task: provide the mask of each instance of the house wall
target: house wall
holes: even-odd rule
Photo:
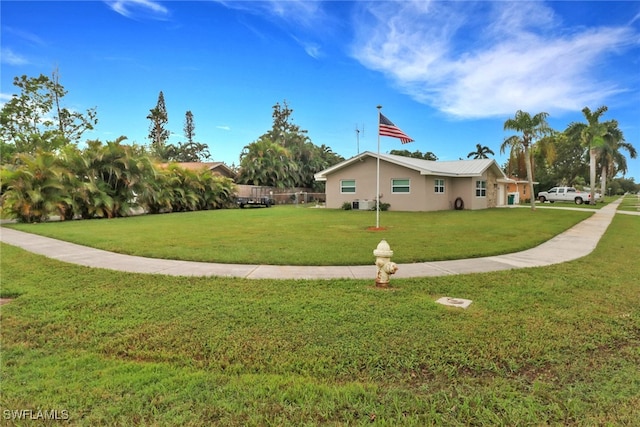
[[[498,198],[499,200],[498,192],[500,187],[497,182],[498,176],[490,169],[484,173],[487,183],[487,191],[484,208],[492,208],[498,206]]]
[[[346,202],[351,203],[356,200],[376,201],[376,158],[366,157],[360,161],[353,163],[348,167],[328,176],[325,189],[326,195],[326,208],[340,208]],[[341,180],[356,180],[356,191],[353,193],[341,193]],[[383,185],[383,162],[381,162],[380,192],[385,194],[385,188]],[[381,203],[391,203],[391,202],[381,199]]]
[[[464,209],[483,209],[497,206],[498,196],[497,175],[489,169],[482,177],[457,177],[423,176],[419,172],[386,162],[381,160],[380,167],[380,203],[390,203],[390,210],[403,211],[433,211],[454,209],[455,198],[461,197],[464,203]],[[366,157],[361,161],[355,162],[347,167],[327,176],[326,187],[326,208],[341,208],[344,202],[351,203],[356,200],[363,201],[376,201],[376,158]],[[410,179],[410,193],[392,193],[392,179]],[[341,194],[341,180],[356,180],[356,192]],[[486,197],[475,197],[476,180],[487,180]],[[445,193],[439,193],[435,192],[435,179],[445,179]]]
[[[508,183],[507,191],[510,192],[518,192],[519,194],[520,200],[523,201],[530,199],[529,190],[529,186],[527,182],[520,182],[516,183]]]
[[[495,172],[489,169],[481,176],[468,178],[468,181],[464,181],[468,184],[468,191],[466,191],[467,196],[462,198],[465,202],[465,209],[477,210],[498,207],[499,197],[498,191],[502,188],[497,182],[498,176]],[[476,196],[476,181],[483,180],[486,182],[486,194],[484,197],[480,196]],[[466,202],[468,198],[469,203]]]

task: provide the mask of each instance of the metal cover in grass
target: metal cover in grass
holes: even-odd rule
[[[465,309],[469,307],[472,302],[472,300],[465,299],[459,298],[443,297],[435,301],[438,303],[449,306],[462,308]]]

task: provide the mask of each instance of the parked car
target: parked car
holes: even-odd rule
[[[573,187],[554,187],[546,191],[539,192],[537,198],[542,204],[546,201],[552,203],[556,201],[574,202],[576,204],[590,203],[591,199],[591,192],[581,191]],[[602,196],[598,193],[595,193],[595,201],[599,200]]]

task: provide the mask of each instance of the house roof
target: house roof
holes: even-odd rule
[[[529,182],[529,181],[525,179],[521,179],[517,177],[511,176],[510,176],[507,178],[510,183],[519,184],[528,184]],[[539,184],[539,182],[537,181],[533,181],[533,184]]]
[[[385,161],[417,171],[422,175],[448,176],[451,177],[468,177],[481,176],[487,169],[492,168],[496,171],[500,178],[506,178],[505,174],[500,168],[494,159],[481,159],[446,161],[434,161],[380,153],[379,157],[381,161]],[[366,151],[353,157],[315,174],[314,177],[316,181],[325,181],[327,176],[349,166],[354,163],[360,161],[365,157],[377,158],[378,154]]]
[[[159,167],[166,168],[170,164],[175,164],[179,166],[184,169],[193,170],[200,170],[204,169],[212,171],[220,170],[231,176],[235,175],[233,171],[225,164],[222,162],[175,162],[171,163],[161,163]]]

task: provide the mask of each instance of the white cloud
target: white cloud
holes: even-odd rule
[[[166,19],[169,14],[169,10],[158,2],[153,0],[104,0],[111,9],[117,13],[128,18],[136,19],[137,18],[162,19]]]
[[[309,37],[317,39],[325,36],[332,26],[329,22],[330,18],[323,9],[322,2],[318,0],[268,0],[256,1],[234,0],[213,0],[229,8],[259,16],[273,22],[277,25],[285,28],[290,35],[304,50],[310,56],[317,59],[323,56],[321,46],[318,42],[309,41]],[[254,27],[245,23],[248,28],[259,36],[265,36]]]
[[[582,109],[586,105],[596,104],[611,95],[624,89],[601,79],[601,59],[637,41],[638,35],[630,28],[580,28],[570,32],[562,27],[551,9],[538,2],[427,2],[416,1],[369,3],[356,21],[356,37],[352,55],[367,67],[384,73],[402,90],[417,100],[458,118],[476,118],[508,115],[519,109],[534,113]]]
[[[10,65],[24,65],[29,63],[27,58],[19,54],[15,53],[12,49],[8,48],[2,47],[0,55],[2,63]]]
[[[3,26],[3,30],[10,34],[12,34],[16,36],[24,41],[28,44],[32,46],[46,46],[47,42],[39,36],[33,33],[25,31],[21,29],[8,26]]]
[[[318,43],[307,41],[302,40],[295,36],[291,36],[299,45],[303,47],[303,48],[307,54],[315,59],[320,59],[323,55],[322,48]]]
[[[226,130],[224,131],[229,131],[232,129],[228,126],[224,125],[225,126],[221,125],[216,126],[217,129]]]
[[[321,49],[320,45],[313,43],[308,43],[303,45],[306,53],[310,56],[316,59],[320,58],[322,55]]]
[[[323,12],[321,1],[307,0],[268,0],[256,1],[234,0],[213,0],[229,8],[239,10],[266,17],[274,17],[286,22],[307,27],[311,27],[325,16]]]

